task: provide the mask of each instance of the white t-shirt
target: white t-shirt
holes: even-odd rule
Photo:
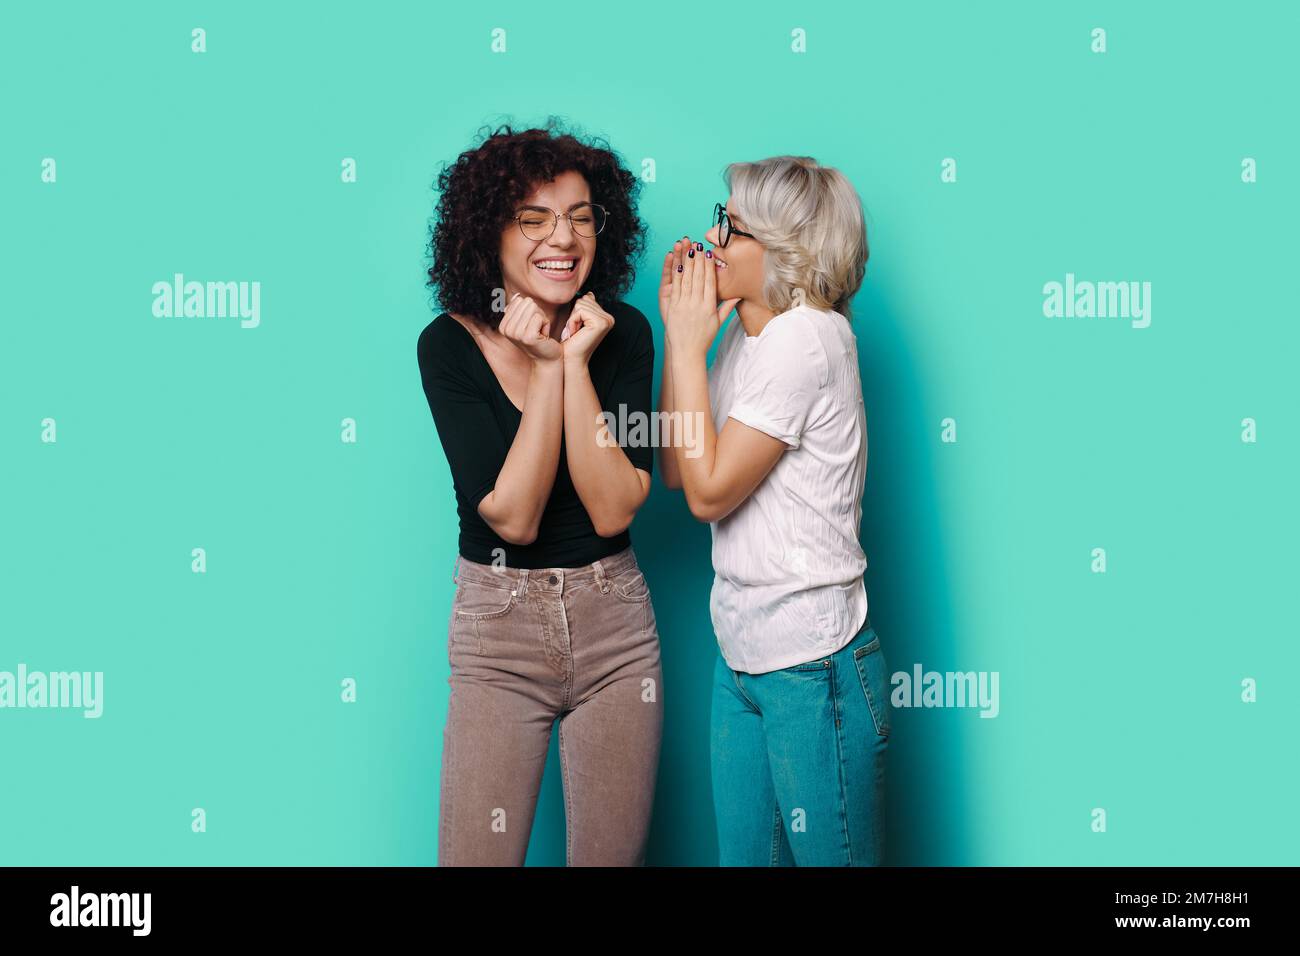
[[[854,335],[845,316],[800,305],[770,319],[759,336],[747,336],[738,315],[731,318],[708,374],[711,410],[719,434],[728,416],[791,445],[752,494],[724,519],[711,523],[715,574],[709,606],[722,657],[733,670],[762,673],[814,660],[839,650],[856,635],[868,615],[863,573],[868,563],[858,540],[867,456],[866,423]]]

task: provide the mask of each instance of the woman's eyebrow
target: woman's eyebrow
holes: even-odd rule
[[[528,209],[540,211],[553,211],[550,207],[539,205],[527,204],[523,204],[517,208],[524,209]],[[592,204],[590,200],[583,200],[570,205],[565,211],[568,212],[580,206]]]

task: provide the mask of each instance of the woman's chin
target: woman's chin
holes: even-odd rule
[[[564,305],[573,301],[577,294],[577,284],[564,283],[563,285],[555,284],[549,287],[544,287],[533,286],[528,294],[537,302],[555,306]]]

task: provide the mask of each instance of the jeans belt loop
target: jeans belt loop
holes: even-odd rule
[[[598,560],[593,562],[594,573],[602,593],[609,593],[610,586],[604,572],[601,562]]]
[[[526,599],[527,591],[529,569],[520,569],[520,574],[517,587],[518,595],[521,599]]]

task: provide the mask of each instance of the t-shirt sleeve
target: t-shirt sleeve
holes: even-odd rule
[[[628,421],[643,420],[649,422],[654,413],[652,398],[655,352],[652,330],[648,321],[640,311],[625,303],[615,317],[616,324],[626,324],[629,328],[629,343],[615,371],[604,409],[622,420],[619,409],[621,404],[626,405]],[[654,449],[647,442],[622,447],[633,467],[653,473]]]
[[[417,353],[423,387],[457,492],[475,508],[493,488],[509,451],[487,398],[472,379],[464,346],[453,334],[462,331],[443,324],[457,321],[448,315],[429,325],[418,338]]]
[[[739,358],[741,379],[727,416],[797,448],[815,410],[828,376],[828,363],[816,332],[806,318],[796,315],[782,318],[780,322],[765,329],[759,340]]]

